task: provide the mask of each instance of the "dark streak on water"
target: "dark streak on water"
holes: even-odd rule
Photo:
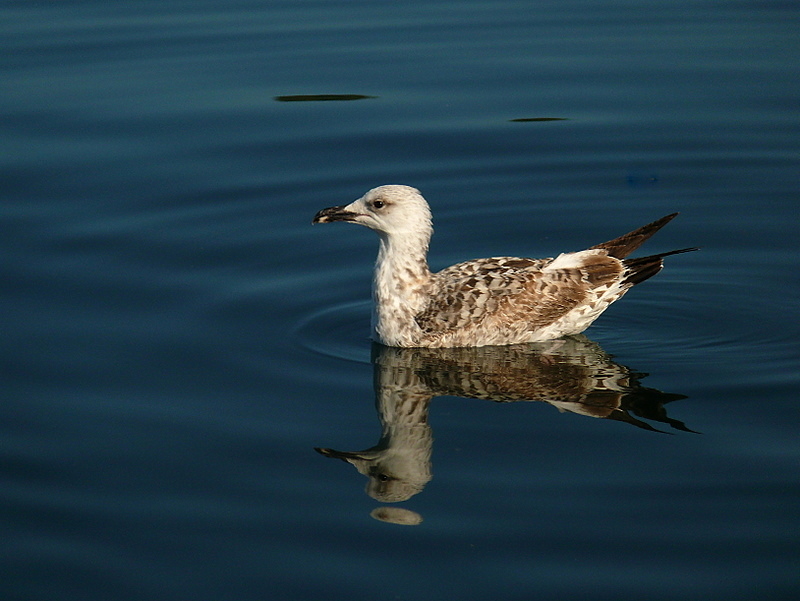
[[[236,1],[101,3],[6,3],[0,11],[5,51],[3,67],[0,238],[3,401],[0,405],[2,597],[15,600],[262,599],[725,599],[796,599],[799,590],[798,311],[798,6],[786,2],[632,1],[518,2]],[[369,331],[369,280],[377,243],[372,232],[350,226],[311,228],[310,218],[322,207],[343,203],[382,183],[414,184],[429,198],[437,221],[430,262],[437,269],[460,260],[491,255],[550,256],[601,242],[675,210],[682,215],[646,244],[647,253],[700,245],[703,251],[670,258],[665,270],[614,305],[588,332],[590,353],[514,355],[495,370],[420,358],[372,365]],[[403,503],[385,504],[364,493],[365,477],[312,449],[366,449],[377,444],[391,407],[407,407],[404,433],[431,437],[431,479]],[[666,403],[614,405],[607,389],[569,398],[580,379],[563,375],[558,363],[599,362],[598,385],[645,387]],[[498,380],[532,394],[534,381],[560,391],[542,402],[491,402],[475,390],[500,390]],[[436,397],[416,405],[413,384]],[[622,414],[672,435],[636,427]]]
[[[276,96],[274,100],[281,102],[294,102],[317,101],[348,101],[366,99],[377,98],[374,96],[356,94],[306,94],[304,95],[288,95]]]
[[[564,121],[568,118],[546,117],[533,117],[531,118],[518,118],[508,120],[511,122],[537,122],[560,121]]]

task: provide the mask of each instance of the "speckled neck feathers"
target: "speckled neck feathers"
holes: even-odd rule
[[[372,327],[378,341],[392,341],[391,346],[419,346],[419,327],[414,318],[423,311],[428,303],[432,285],[432,277],[427,261],[428,242],[433,230],[428,226],[427,231],[422,231],[416,234],[380,234],[380,244],[373,281],[373,308]]]

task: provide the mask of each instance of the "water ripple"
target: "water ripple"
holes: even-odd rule
[[[747,306],[738,301],[742,296],[741,285],[733,283],[714,284],[715,293],[697,292],[697,287],[684,282],[679,285],[669,285],[656,294],[632,293],[606,313],[585,334],[602,343],[613,353],[623,353],[664,363],[684,364],[701,362],[705,365],[723,366],[743,357],[759,357],[759,363],[766,361],[775,368],[790,363],[796,349],[796,337],[790,330],[765,325],[765,321],[779,318],[781,311],[775,300],[760,296],[757,287],[750,286],[754,304]],[[369,363],[369,332],[370,300],[361,300],[339,303],[313,312],[298,323],[292,333],[302,347],[322,355],[363,363]],[[719,310],[720,305],[727,307],[725,313]],[[761,314],[761,319],[754,318],[753,313]]]
[[[370,317],[371,305],[369,300],[363,300],[337,304],[311,313],[298,323],[292,334],[304,349],[327,356],[362,363],[370,363]]]
[[[647,355],[660,362],[702,364],[706,366],[729,366],[734,362],[740,364],[740,371],[748,368],[761,371],[768,364],[771,370],[789,367],[796,356],[797,337],[792,328],[780,327],[781,316],[792,312],[790,306],[783,307],[781,301],[772,297],[756,283],[748,282],[746,291],[742,289],[745,284],[733,282],[715,282],[712,290],[697,291],[697,287],[685,283],[671,288],[655,297],[633,292],[601,318],[587,333],[591,337],[597,338],[613,352],[613,347],[624,347],[626,353]],[[751,304],[741,302],[747,295]]]

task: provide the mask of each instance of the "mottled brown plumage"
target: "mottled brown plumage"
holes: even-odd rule
[[[444,347],[501,345],[552,339],[581,332],[632,286],[652,276],[663,267],[662,257],[695,249],[684,249],[636,259],[625,258],[677,214],[669,215],[623,236],[579,252],[562,254],[554,259],[533,259],[514,257],[495,257],[459,263],[437,273],[430,273],[426,258],[432,228],[429,206],[416,189],[405,186],[380,186],[348,206],[325,208],[315,216],[314,222],[346,221],[362,224],[378,232],[381,242],[373,287],[375,304],[373,325],[377,340],[390,346],[411,347]]]

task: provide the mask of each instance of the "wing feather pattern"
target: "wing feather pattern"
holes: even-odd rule
[[[621,279],[624,268],[621,261],[608,256],[605,250],[599,249],[561,256],[557,259],[532,259],[512,257],[497,257],[460,263],[435,274],[434,289],[429,305],[414,318],[424,334],[433,337],[475,327],[532,331],[551,324],[583,303],[590,302]]]

